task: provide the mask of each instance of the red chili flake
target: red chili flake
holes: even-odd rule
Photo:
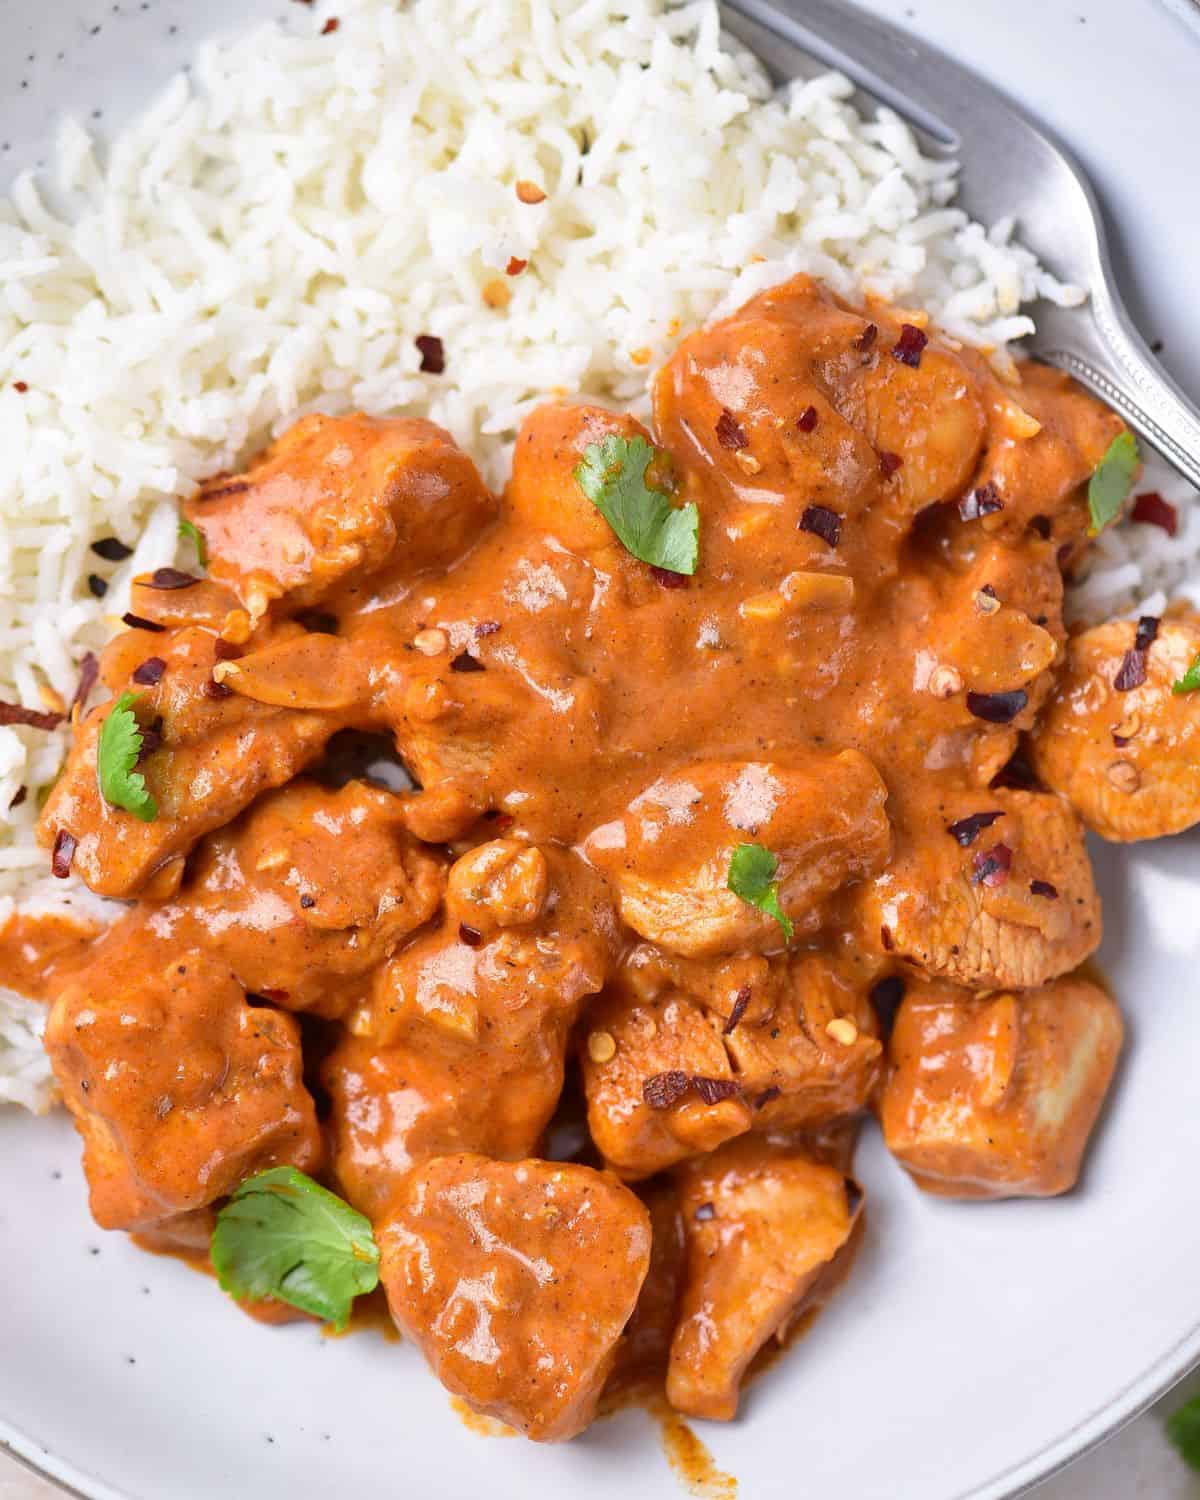
[[[761,1109],[781,1096],[782,1091],[780,1087],[774,1085],[769,1087],[761,1093],[754,1099],[753,1104],[756,1110]]]
[[[814,405],[809,405],[801,414],[797,420],[796,425],[797,429],[806,433],[811,433],[818,426],[819,415],[817,409]]]
[[[312,896],[308,894],[301,894],[299,902],[302,909],[311,909],[316,906],[316,899]]]
[[[713,1220],[716,1215],[715,1206],[710,1200],[698,1206],[695,1210],[693,1216],[694,1220],[698,1222],[707,1222]]]
[[[1173,538],[1176,534],[1178,527],[1178,509],[1156,492],[1146,492],[1136,497],[1130,515],[1133,521],[1158,526]]]
[[[973,716],[990,723],[1008,724],[1024,709],[1028,701],[1028,695],[1022,688],[1006,692],[990,693],[967,692],[965,705]]]
[[[473,633],[476,639],[482,639],[498,633],[501,629],[500,621],[488,620],[477,623],[474,627]]]
[[[881,943],[884,950],[889,952],[894,950],[894,940],[893,935],[889,927],[885,925],[880,928]]]
[[[14,390],[20,394],[24,394],[28,392],[29,388],[28,384],[24,380],[19,380],[13,383]]]
[[[306,610],[298,613],[295,617],[298,623],[309,633],[332,635],[337,635],[339,630],[339,621],[337,616],[329,612],[317,610]]]
[[[890,479],[902,465],[903,461],[901,456],[893,452],[884,451],[879,453],[879,469],[882,476],[885,480]]]
[[[19,726],[51,731],[56,729],[67,719],[65,714],[32,710],[0,700],[0,726]]]
[[[689,1090],[691,1083],[688,1075],[681,1070],[668,1070],[648,1077],[643,1081],[642,1092],[644,1102],[652,1109],[663,1110],[673,1107]]]
[[[1143,685],[1147,678],[1147,653],[1157,636],[1160,621],[1157,617],[1144,616],[1139,619],[1133,647],[1125,653],[1113,683],[1114,689],[1120,692],[1127,692]]]
[[[894,358],[898,361],[914,368],[919,367],[922,354],[928,342],[928,336],[923,330],[909,323],[903,323],[901,327],[900,338],[891,351]]]
[[[1042,540],[1049,540],[1052,533],[1052,520],[1046,515],[1036,515],[1029,520],[1029,526]]]
[[[869,993],[869,999],[884,1036],[890,1035],[897,1011],[904,997],[906,986],[904,978],[899,975],[891,975],[877,981]]]
[[[735,1029],[741,1020],[749,1004],[751,997],[751,987],[747,985],[738,989],[731,1012],[723,1028],[722,1035],[728,1035]]]
[[[528,260],[515,257],[510,257],[507,263],[506,270],[506,274],[511,277],[519,276],[527,268]]]
[[[483,935],[480,930],[462,922],[459,927],[459,939],[469,947],[479,947],[483,940]]]
[[[1012,851],[1008,846],[1001,843],[993,846],[990,850],[977,852],[973,859],[974,882],[994,888],[1007,882],[1012,860]]]
[[[733,1080],[694,1075],[690,1080],[690,1085],[706,1106],[712,1106],[729,1098],[739,1095],[741,1091],[739,1084]]]
[[[218,636],[214,642],[214,662],[240,659],[244,654],[244,648]]]
[[[219,700],[231,697],[234,691],[224,683],[210,677],[205,682],[202,689],[206,697],[215,700]]]
[[[91,544],[91,550],[103,560],[116,563],[124,560],[132,555],[132,549],[113,537],[102,539]]]
[[[868,323],[861,334],[854,342],[854,347],[862,353],[868,353],[874,345],[878,335],[879,330],[877,325],[873,323]]]
[[[327,35],[332,34],[338,31],[340,27],[340,19],[333,17],[327,19],[322,28],[321,35]]]
[[[88,575],[87,581],[89,590],[95,598],[100,599],[104,598],[108,591],[108,585],[106,581],[98,575],[93,573]]]
[[[202,490],[197,499],[205,502],[220,498],[224,498],[248,491],[251,487],[249,481],[241,480],[233,480],[226,482],[218,482],[213,485]]]
[[[842,518],[834,511],[824,506],[810,505],[805,508],[799,523],[799,529],[818,536],[830,546],[836,548],[840,542]]]
[[[1004,510],[1004,504],[995,485],[985,482],[960,500],[958,507],[960,517],[965,523]]]
[[[130,628],[143,630],[154,633],[163,633],[166,629],[165,625],[146,619],[131,612],[127,612],[121,617],[123,622]]]
[[[278,988],[265,988],[258,992],[264,1000],[272,1004],[283,1005],[289,1000],[290,994],[287,990]]]
[[[439,375],[445,371],[445,355],[443,342],[439,337],[431,335],[421,335],[416,337],[415,344],[421,355],[420,369],[422,372]]]
[[[1052,900],[1057,900],[1059,896],[1058,889],[1051,883],[1040,879],[1036,879],[1030,882],[1030,890],[1032,894]]]
[[[167,664],[162,657],[150,657],[138,666],[132,674],[132,680],[139,685],[148,686],[155,686],[160,682],[166,670]]]
[[[465,650],[452,659],[450,663],[450,670],[461,673],[472,673],[486,671],[485,665]]]
[[[688,587],[691,578],[687,575],[654,565],[650,565],[650,573],[660,586],[667,589],[679,589]]]
[[[729,409],[724,408],[716,423],[715,429],[717,440],[722,447],[729,450],[741,450],[749,447],[749,439],[744,429]]]
[[[56,878],[65,879],[70,875],[73,858],[77,848],[77,839],[65,829],[60,829],[56,836],[53,848],[51,865],[52,873]]]
[[[989,827],[1004,814],[1001,809],[974,814],[957,821],[948,826],[947,831],[962,847],[969,847],[983,830]]]
[[[199,578],[186,572],[170,567],[163,567],[155,570],[151,576],[147,586],[160,590],[179,590],[189,588],[200,582]]]
[[[19,807],[27,800],[28,792],[28,786],[22,785],[18,789],[14,796],[10,802],[9,807],[10,811]]]
[[[77,707],[81,710],[85,707],[91,692],[99,678],[99,660],[93,652],[87,652],[81,661],[79,679],[71,708],[72,713]]]

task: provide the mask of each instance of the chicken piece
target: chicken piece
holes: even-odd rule
[[[653,783],[632,802],[622,819],[594,830],[583,844],[585,855],[617,885],[622,919],[642,936],[686,958],[716,955],[747,947],[761,951],[778,950],[784,942],[779,923],[729,890],[730,861],[739,844],[758,842],[777,856],[780,905],[794,923],[818,918],[818,905],[845,884],[880,872],[890,855],[890,831],[884,807],[887,791],[870,761],[854,750],[835,755],[810,754],[790,764],[751,761],[698,763]]]
[[[1086,392],[1065,373],[1028,359],[1015,363],[1016,383],[1002,382],[991,375],[981,354],[964,350],[963,358],[982,378],[989,411],[987,447],[973,482],[973,491],[1003,506],[980,523],[1009,539],[1021,537],[1029,526],[1057,547],[1082,540],[1089,522],[1085,487],[1114,439],[1125,429],[1121,418]]]
[[[1139,626],[1129,621],[1112,622],[1080,633],[1069,642],[1066,667],[1053,698],[1043,712],[1032,741],[1034,768],[1043,782],[1066,797],[1090,829],[1109,841],[1128,842],[1181,832],[1200,821],[1200,693],[1173,693],[1173,686],[1200,656],[1200,616],[1163,619],[1145,649],[1136,647]]]
[[[1032,988],[1074,969],[1099,946],[1102,934],[1101,913],[1081,825],[1069,806],[1058,796],[1002,789],[970,796],[964,793],[942,797],[936,822],[927,813],[897,837],[897,851],[887,871],[865,888],[857,899],[863,941],[914,963],[930,975],[977,987]],[[1000,815],[973,829],[966,820],[993,813]]]
[[[840,965],[819,954],[774,961],[765,989],[766,1007],[761,1015],[748,1008],[724,1038],[738,1081],[753,1108],[755,1129],[796,1129],[813,1127],[866,1107],[881,1076],[883,1051],[868,994]]]
[[[379,419],[357,414],[341,417],[310,415],[295,423],[243,476],[210,482],[187,506],[188,516],[206,536],[212,578],[233,588],[255,620],[275,601],[285,598],[290,607],[312,606],[336,588],[374,572],[394,558],[402,560],[406,577],[453,560],[468,548],[495,510],[472,461],[441,428],[419,418]]]
[[[753,1116],[733,1072],[722,1040],[720,1018],[707,1013],[684,994],[676,992],[642,1001],[617,982],[590,1008],[580,1052],[587,1101],[589,1134],[610,1167],[625,1179],[646,1177],[688,1157],[708,1151],[751,1127]]]
[[[705,478],[750,504],[768,501],[782,510],[772,528],[789,538],[806,506],[821,505],[848,521],[846,543],[854,556],[881,522],[895,544],[919,509],[957,495],[968,483],[982,446],[986,421],[977,378],[950,346],[932,337],[912,364],[892,356],[902,337],[902,323],[883,308],[860,314],[807,276],[799,276],[752,299],[738,313],[687,338],[658,376],[654,390],[656,426],[673,454],[702,463]],[[764,577],[772,574],[776,556],[770,554]],[[877,544],[866,544],[864,552],[883,553]]]
[[[862,1197],[838,1170],[812,1160],[794,1147],[777,1145],[758,1137],[746,1137],[678,1170],[679,1205],[686,1243],[686,1259],[677,1328],[671,1346],[666,1387],[670,1405],[689,1416],[729,1421],[736,1415],[741,1380],[757,1353],[772,1336],[781,1333],[814,1295],[853,1235]]]
[[[383,1213],[412,1167],[432,1157],[461,1151],[478,1152],[499,1160],[518,1160],[536,1151],[562,1091],[565,1038],[559,1029],[549,1026],[531,1032],[519,1045],[479,1048],[438,1038],[381,1048],[371,1037],[346,1036],[323,1061],[320,1078],[332,1102],[328,1130],[332,1166],[345,1197],[373,1220]]]
[[[649,1264],[651,1245],[649,1215],[637,1198],[608,1175],[579,1166],[528,1160],[509,1165],[474,1155],[440,1157],[413,1171],[377,1229],[381,1253],[381,1276],[396,1325],[418,1344],[439,1380],[475,1410],[501,1420],[539,1442],[573,1437],[591,1422],[622,1331],[634,1309]]]
[[[505,509],[524,525],[552,536],[571,552],[584,555],[621,548],[612,528],[575,480],[575,471],[589,447],[613,436],[650,442],[649,434],[633,417],[586,404],[551,403],[537,407],[523,422],[516,441],[510,482],[504,497]],[[653,472],[646,477],[653,484]]]
[[[149,823],[103,800],[98,783],[97,760],[100,731],[114,703],[99,705],[79,724],[65,770],[50,795],[39,824],[39,841],[51,848],[67,835],[74,840],[73,869],[96,893],[122,899],[144,894],[168,898],[179,886],[185,857],[200,838],[234,818],[262,792],[281,785],[320,757],[328,740],[346,721],[332,714],[287,711],[228,695],[213,686],[213,670],[223,659],[219,639],[205,629],[187,628],[160,634],[134,629],[116,638],[106,650],[102,666],[103,679],[116,691],[136,694],[134,711],[144,731],[157,733],[162,745],[145,755],[139,769],[159,810]],[[163,665],[157,682],[139,683],[133,675],[148,663]]]
[[[1067,1192],[1076,1182],[1084,1150],[1111,1081],[1122,1044],[1124,1026],[1114,1001],[1095,984],[1072,976],[1026,992],[976,996],[948,984],[923,984],[910,989],[898,1012],[889,1047],[890,1067],[879,1110],[887,1146],[923,1190],[956,1198],[1044,1197]]]
[[[211,956],[164,941],[156,945],[123,924],[98,946],[93,962],[63,989],[49,1016],[45,1043],[56,1077],[84,1142],[84,1160],[94,1219],[106,1229],[147,1230],[194,1213],[232,1191],[243,1179],[271,1166],[289,1164],[310,1172],[320,1163],[321,1149],[313,1102],[303,1085],[300,1037],[295,1019],[268,1008],[250,1006],[228,967]]]
[[[362,782],[351,782],[337,791],[300,779],[262,800],[240,821],[202,843],[180,895],[171,904],[147,910],[143,920],[153,934],[181,946],[198,947],[227,961],[245,989],[263,995],[285,1009],[338,1017],[358,998],[357,986],[438,910],[444,881],[444,860],[415,841],[403,826],[404,799]]]

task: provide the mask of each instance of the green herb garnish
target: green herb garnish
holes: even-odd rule
[[[1183,694],[1200,690],[1200,654],[1198,654],[1182,677],[1175,681],[1171,687],[1174,694]]]
[[[1167,1419],[1166,1428],[1167,1436],[1191,1468],[1200,1470],[1200,1395],[1179,1408]]]
[[[180,539],[193,541],[196,551],[200,568],[208,568],[208,554],[206,541],[202,531],[190,520],[185,518],[179,520],[178,533]]]
[[[132,710],[136,695],[126,692],[118,699],[100,729],[97,757],[99,785],[103,797],[110,804],[128,811],[146,823],[154,821],[158,813],[157,803],[147,789],[144,776],[135,770],[143,745],[143,733]]]
[[[694,575],[698,558],[699,511],[694,502],[675,508],[662,491],[646,485],[645,474],[657,451],[641,437],[627,439],[611,433],[599,442],[589,445],[573,474],[585,496],[596,506],[627,550],[640,561],[673,573]]]
[[[777,857],[771,851],[756,843],[746,843],[738,846],[731,857],[727,885],[739,898],[755,906],[774,919],[780,925],[786,941],[790,942],[793,935],[793,924],[783,912],[779,902],[778,863]]]
[[[1090,521],[1089,534],[1095,536],[1117,518],[1132,488],[1140,460],[1136,440],[1127,429],[1114,438],[1090,480],[1088,494]]]
[[[282,1165],[262,1172],[242,1183],[219,1214],[211,1242],[211,1259],[221,1287],[239,1300],[275,1298],[332,1323],[339,1330],[346,1326],[354,1297],[374,1291],[379,1279],[379,1252],[369,1220],[296,1168]]]

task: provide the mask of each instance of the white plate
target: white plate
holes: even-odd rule
[[[1200,1150],[1195,1061],[1200,1057],[1200,926],[1195,919],[1200,840],[1194,836],[1124,854],[1097,850],[1109,932],[1101,960],[1131,1020],[1130,1050],[1080,1191],[1063,1201],[957,1206],[920,1197],[871,1137],[860,1157],[870,1208],[867,1242],[848,1286],[793,1353],[753,1390],[739,1424],[702,1429],[720,1465],[740,1478],[742,1499],[799,1494],[810,1500],[997,1500],[1044,1476],[1136,1412],[1200,1357],[1200,1202],[1191,1185]],[[679,1495],[648,1419],[633,1411],[556,1450],[467,1434],[414,1352],[368,1334],[331,1341],[310,1328],[262,1329],[226,1306],[207,1280],[91,1227],[69,1124],[0,1116],[0,1434],[16,1452],[88,1495],[113,1500],[200,1500],[215,1496],[297,1500],[354,1494],[525,1500],[533,1491],[590,1500],[631,1492],[643,1500]],[[1191,0],[1132,6],[1122,0],[872,0],[876,9],[916,28],[1016,93],[1079,150],[1110,204],[1146,334],[1166,339],[1166,361],[1192,393],[1200,392],[1200,303],[1193,287],[1200,229],[1195,152],[1200,140],[1200,29],[1189,23]],[[292,0],[6,0],[0,75],[0,165],[37,159],[59,108],[118,119],[142,101],[203,35],[228,32],[251,16],[297,13]]]

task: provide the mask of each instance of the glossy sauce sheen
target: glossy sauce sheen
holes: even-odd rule
[[[1101,917],[1079,820],[1056,768],[1057,719],[1100,743],[1109,726],[1113,647],[1073,645],[1072,671],[1102,685],[1064,684],[1063,568],[1086,547],[1086,484],[1122,424],[1060,374],[1030,365],[1003,382],[982,359],[883,307],[856,310],[800,277],[686,341],[655,381],[652,485],[700,512],[696,575],[663,575],[626,551],[574,476],[587,449],[606,438],[650,438],[629,415],[560,402],[533,411],[518,435],[510,484],[496,499],[445,434],[424,421],[307,417],[243,476],[214,482],[188,506],[209,544],[210,578],[171,593],[137,585],[135,612],[170,628],[127,632],[107,649],[102,676],[162,738],[142,768],[161,815],[145,825],[98,798],[94,757],[105,705],[89,714],[41,823],[46,846],[70,832],[77,871],[99,892],[140,900],[57,997],[47,1044],[83,1136],[96,1216],[111,1226],[194,1238],[238,1180],[278,1161],[319,1173],[375,1222],[392,1317],[470,1408],[545,1440],[586,1426],[604,1386],[653,1367],[680,1412],[729,1419],[754,1358],[843,1277],[861,1230],[861,1193],[849,1176],[855,1115],[880,1101],[887,1143],[923,1186],[960,1197],[1059,1192],[1071,1186],[1121,1044],[1121,1019],[1103,991],[1072,973],[1100,943]],[[309,779],[339,730],[386,736],[418,784],[408,795]],[[772,853],[783,924],[728,888],[731,856],[748,842]],[[575,1133],[577,1162],[539,1159],[556,1111]],[[1200,816],[1183,769],[1170,782],[1170,827]],[[1050,786],[1008,769],[1024,734]],[[1160,667],[1140,705],[1147,733],[1164,708]],[[875,1016],[882,996],[899,1012],[890,1051]],[[1139,835],[1167,830],[1152,798],[1139,809]],[[156,683],[129,687],[150,655],[165,663]],[[308,1086],[318,1079],[327,1111],[318,1123]]]

